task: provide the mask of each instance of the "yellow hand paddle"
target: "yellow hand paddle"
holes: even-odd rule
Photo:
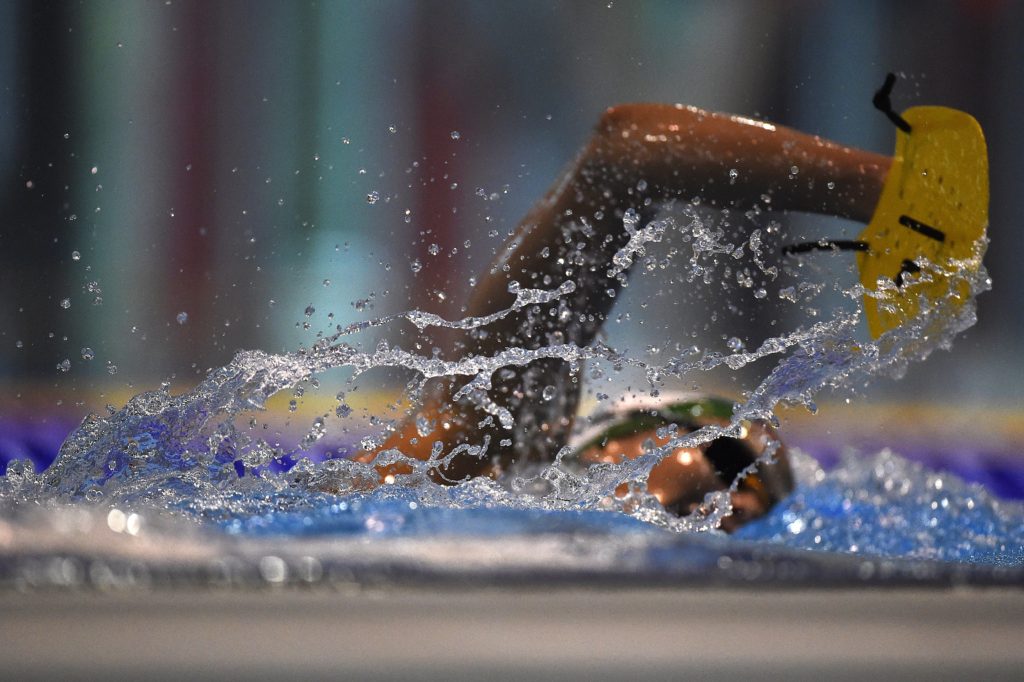
[[[938,274],[918,279],[907,276],[919,272],[922,259],[943,268],[951,259],[968,261],[973,258],[975,242],[983,236],[988,223],[989,188],[987,150],[981,127],[973,117],[961,111],[938,106],[922,106],[906,110],[901,116],[909,132],[898,129],[894,159],[873,217],[858,239],[867,247],[857,255],[861,283],[870,293],[864,296],[865,313],[871,335],[875,338],[915,317],[919,311],[919,297],[923,295],[933,300],[947,299],[950,305],[961,306],[970,292],[949,290],[949,282]],[[894,283],[895,287],[879,286],[881,281]]]

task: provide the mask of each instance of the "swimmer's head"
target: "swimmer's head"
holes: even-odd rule
[[[648,490],[668,511],[684,516],[696,510],[708,493],[727,489],[738,479],[736,488],[732,493],[733,514],[722,522],[723,530],[731,531],[748,520],[764,515],[771,507],[791,491],[793,484],[786,451],[772,428],[763,421],[743,422],[741,437],[721,437],[696,447],[675,449],[652,469],[647,484]],[[583,463],[614,463],[636,458],[666,444],[672,439],[708,425],[728,426],[732,415],[732,403],[716,398],[699,398],[630,405],[615,412],[597,418],[597,423],[578,442],[576,449]],[[773,463],[757,463],[757,459],[772,443],[776,443]],[[741,477],[741,473],[751,465],[755,468]]]

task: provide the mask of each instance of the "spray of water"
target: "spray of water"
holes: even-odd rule
[[[978,242],[969,262],[922,263],[918,277],[940,279],[965,303],[951,308],[941,300],[922,300],[920,316],[872,341],[864,336],[860,299],[866,293],[860,285],[832,287],[847,304],[822,316],[815,299],[829,284],[812,281],[813,266],[792,268],[796,283],[787,285],[768,256],[777,226],[750,231],[737,245],[727,239],[728,215],[719,223],[688,209],[680,216],[660,218],[642,226],[633,210],[623,216],[629,240],[606,264],[609,277],[621,276],[635,263],[634,277],[656,276],[675,260],[677,287],[720,286],[730,298],[765,299],[774,287],[777,300],[792,303],[809,320],[746,349],[744,340],[729,338],[725,351],[675,344],[675,352],[659,353],[657,360],[598,341],[594,345],[551,344],[529,349],[511,346],[490,355],[470,355],[453,361],[419,354],[381,342],[369,353],[350,343],[361,334],[407,322],[420,331],[435,328],[476,330],[523,309],[560,300],[575,292],[578,284],[570,278],[548,289],[512,286],[513,304],[488,316],[450,320],[420,309],[360,322],[322,338],[309,348],[286,354],[244,351],[188,392],[172,396],[165,388],[137,395],[122,409],[106,416],[90,416],[67,438],[54,465],[40,475],[16,462],[0,485],[0,502],[9,513],[25,505],[84,504],[148,514],[170,514],[204,522],[230,524],[272,513],[320,509],[362,496],[378,481],[375,466],[404,461],[412,471],[372,495],[411,497],[420,508],[496,507],[542,510],[602,510],[622,513],[676,531],[713,531],[731,511],[729,490],[710,494],[694,513],[683,519],[665,511],[643,486],[652,467],[677,448],[696,446],[721,436],[739,436],[746,422],[759,419],[777,423],[774,411],[779,404],[814,406],[815,396],[826,390],[842,390],[880,376],[897,376],[938,348],[948,348],[956,336],[974,323],[974,297],[991,286],[981,262],[986,242]],[[385,368],[411,372],[410,393],[417,396],[431,379],[461,377],[469,380],[458,396],[474,400],[483,418],[489,416],[510,429],[513,416],[486,396],[493,376],[503,368],[522,367],[541,359],[560,359],[577,369],[587,364],[594,379],[619,372],[641,373],[653,394],[673,382],[689,386],[709,372],[764,368],[736,404],[731,423],[680,435],[640,457],[617,464],[580,465],[566,449],[546,464],[525,466],[497,480],[478,478],[450,486],[434,483],[429,471],[457,456],[486,454],[486,443],[466,443],[423,462],[395,449],[380,451],[372,464],[336,457],[317,462],[302,456],[346,420],[349,410],[340,404],[335,418],[317,417],[296,444],[287,447],[261,437],[255,423],[272,395],[312,383],[329,371],[348,371],[349,383],[370,370]],[[286,454],[300,461],[287,473],[271,465]],[[387,424],[364,437],[366,449],[380,444]],[[770,446],[760,457],[768,461],[776,448]],[[665,248],[666,236],[683,245]],[[605,399],[596,382],[591,394]],[[615,494],[625,482],[630,492]]]

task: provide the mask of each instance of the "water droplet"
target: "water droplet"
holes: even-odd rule
[[[428,246],[428,254],[435,256],[440,252],[440,248],[438,244],[433,243]]]
[[[90,169],[90,173],[94,175],[97,174],[98,170],[98,166],[94,166]]]
[[[623,224],[627,233],[631,235],[635,233],[640,220],[640,218],[635,209],[631,207],[624,212],[623,219]]]
[[[542,398],[544,401],[548,401],[552,400],[555,396],[557,392],[555,386],[549,385],[543,389],[542,394]]]
[[[738,169],[733,168],[728,171],[728,173],[730,180],[730,184],[735,184],[735,183],[739,175]]]
[[[314,420],[314,421],[309,431],[301,441],[302,447],[309,447],[324,437],[327,433],[327,429],[323,418],[319,417]]]
[[[418,259],[414,259],[410,264],[410,268],[413,273],[417,273],[421,271],[422,267],[422,262]]]
[[[73,261],[79,261],[81,257],[81,256],[80,252],[76,250],[72,252],[71,256]]]
[[[732,337],[728,339],[727,344],[728,348],[734,352],[739,352],[743,350],[746,344],[740,338],[736,337]]]
[[[118,369],[116,365],[109,361],[107,363],[107,370],[108,374],[113,375],[117,373]]]
[[[342,137],[341,140],[342,144],[349,145],[351,142],[349,138],[347,137]]]
[[[452,130],[450,134],[451,139],[455,140],[459,140],[461,136],[460,132],[456,130]]]
[[[70,308],[71,304],[70,299],[68,298],[63,298],[60,302],[59,304],[62,309],[66,309]]]
[[[315,308],[313,305],[309,305],[305,308],[304,313],[307,318],[312,316],[315,312]]]
[[[188,320],[188,315],[186,311],[181,311],[176,315],[176,320],[179,325],[184,325]]]
[[[17,340],[15,344],[16,348],[20,349],[24,347],[23,341],[19,340]]]
[[[71,367],[71,363],[69,359],[65,358],[65,359],[58,363],[56,367],[60,372],[65,373],[69,371]]]
[[[93,360],[95,357],[95,352],[89,347],[83,347],[80,351],[82,359],[89,361]]]
[[[368,193],[366,199],[369,204],[375,204],[380,200],[380,196],[378,191],[375,190]]]
[[[832,181],[830,181],[826,183],[827,189],[831,190],[835,189],[836,185],[836,183]]]
[[[330,287],[332,283],[330,279],[324,279],[322,283],[322,286],[326,288],[326,287]]]
[[[388,132],[393,134],[397,132],[397,128],[396,125],[393,124],[388,126]]]

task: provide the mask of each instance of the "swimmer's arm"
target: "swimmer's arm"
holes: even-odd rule
[[[891,163],[889,157],[848,147],[793,129],[740,116],[709,112],[680,105],[634,104],[610,108],[603,116],[587,149],[597,166],[616,166],[626,182],[644,180],[661,199],[700,197],[703,201],[719,206],[747,207],[769,196],[772,204],[767,209],[829,214],[869,222]]]
[[[574,275],[582,279],[572,300],[574,310],[590,313],[605,312],[612,304],[605,290],[618,288],[617,279],[604,277],[604,266],[627,239],[621,216],[631,207],[648,220],[658,204],[671,199],[698,199],[712,206],[746,208],[759,203],[772,210],[820,213],[868,222],[877,203],[890,163],[889,157],[841,145],[785,127],[679,105],[631,104],[610,108],[602,116],[592,136],[567,171],[525,217],[473,292],[467,314],[482,316],[510,306],[515,297],[507,291],[512,280],[524,287],[543,287],[546,276],[556,286],[566,278],[564,260],[580,242],[568,243],[564,233],[584,238],[586,267]],[[476,349],[485,352],[507,347],[506,336],[515,330],[507,325]],[[597,328],[587,326],[570,340],[584,346],[591,341]],[[595,236],[586,238],[583,220]]]
[[[628,240],[622,217],[629,208],[639,213],[641,226],[652,217],[658,205],[673,198],[688,201],[696,197],[713,206],[745,208],[770,198],[769,209],[823,213],[868,222],[876,204],[890,164],[888,157],[839,145],[789,128],[678,105],[632,104],[607,109],[582,151],[543,198],[529,212],[480,279],[469,300],[467,315],[484,316],[510,307],[515,299],[508,286],[515,280],[522,288],[554,289],[571,278],[576,289],[560,302],[527,308],[485,328],[464,341],[463,354],[491,355],[513,346],[532,348],[561,343],[588,346],[603,324],[614,300],[607,292],[620,289],[620,277],[607,275],[611,258]],[[465,400],[455,403],[450,398],[461,384],[451,384],[422,408],[437,429],[425,437],[415,436],[410,422],[393,434],[384,447],[397,447],[420,460],[431,456],[428,445],[440,439],[446,452],[461,442],[490,439],[489,458],[459,457],[444,472],[452,479],[487,473],[518,458],[548,458],[566,443],[581,386],[564,361],[547,360],[495,374],[491,398],[511,411],[518,425],[513,434],[486,420],[476,406]],[[546,384],[558,388],[558,398],[544,401],[539,394]]]

